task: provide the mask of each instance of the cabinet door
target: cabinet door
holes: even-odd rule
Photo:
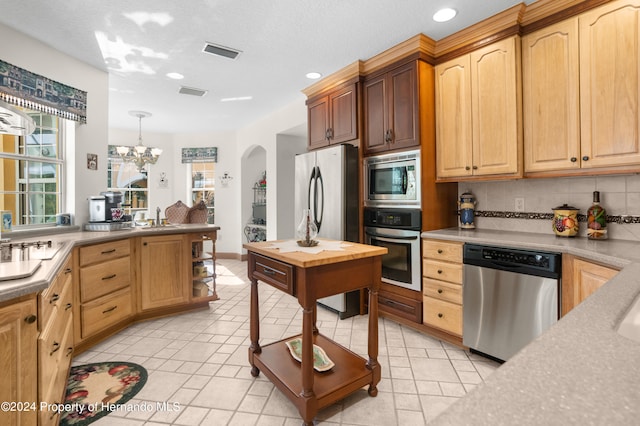
[[[471,69],[472,117],[473,175],[515,174],[519,171],[522,140],[519,115],[521,110],[519,104],[518,89],[517,63],[520,59],[519,48],[516,44],[517,37],[512,37],[487,46],[471,53]]]
[[[390,71],[388,75],[388,79],[390,86],[390,91],[388,99],[389,115],[391,119],[389,128],[391,140],[390,149],[401,149],[420,145],[419,132],[418,95],[417,74],[416,61]]]
[[[0,309],[0,402],[30,403],[37,404],[37,322],[35,316],[37,312],[35,296],[33,299],[8,305]],[[29,410],[0,411],[0,425],[31,425],[36,424],[36,407],[28,406]]]
[[[436,150],[437,172],[438,178],[468,176],[472,175],[472,147],[471,142],[472,134],[471,111],[470,60],[469,54],[436,66],[436,71]]]
[[[526,36],[522,38],[523,89],[524,157],[524,172],[579,169],[580,165],[579,83],[578,20],[574,18],[551,26]]]
[[[140,272],[141,294],[141,309],[144,310],[182,304],[188,301],[191,286],[186,265],[190,265],[190,259],[187,255],[187,245],[183,236],[166,235],[162,236],[141,237],[141,263]]]
[[[625,0],[612,2],[579,16],[580,34],[580,65],[581,127],[583,167],[592,167],[634,165],[640,164],[640,28],[640,0]]]
[[[356,84],[352,84],[344,88],[337,90],[328,96],[330,119],[330,144],[341,143],[352,140],[357,139],[358,135]]]
[[[574,259],[573,268],[574,290],[574,306],[578,305],[597,290],[619,272],[617,270],[592,263],[579,259]]]
[[[311,150],[329,145],[328,133],[329,125],[329,101],[327,96],[325,96],[308,103],[308,129],[309,135],[308,146]]]
[[[388,118],[389,110],[387,103],[388,91],[385,75],[365,80],[363,87],[364,109],[364,149],[366,154],[369,154],[388,150],[387,135],[389,116]]]

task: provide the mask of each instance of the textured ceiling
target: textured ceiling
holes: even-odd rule
[[[315,82],[304,77],[308,71],[317,71],[326,76],[359,59],[367,59],[419,33],[437,40],[521,2],[514,0],[201,0],[178,1],[158,0],[120,0],[98,1],[76,0],[54,1],[30,0],[0,0],[0,22],[95,67],[109,72],[109,127],[136,130],[139,122],[128,111],[139,110],[151,112],[153,116],[143,120],[143,130],[169,133],[206,132],[241,128],[294,101],[305,102],[301,91]],[[201,53],[206,41],[242,51],[236,60]],[[446,6],[458,9],[458,16],[449,23],[436,23],[431,18],[435,10]],[[201,98],[177,94],[180,85],[207,90],[207,95]],[[222,98],[251,96],[252,100],[221,102]],[[166,75],[169,71],[185,75],[183,80],[171,80]]]

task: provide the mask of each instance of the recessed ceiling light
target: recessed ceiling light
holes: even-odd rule
[[[318,72],[310,72],[306,74],[306,77],[309,79],[318,79],[323,76],[322,75],[322,74]]]
[[[169,72],[171,73],[167,73],[166,76],[171,79],[178,80],[180,80],[184,78],[185,77],[181,74],[176,72]]]
[[[444,22],[448,21],[452,19],[457,15],[457,11],[455,9],[449,8],[445,8],[438,10],[433,16],[433,20],[437,22]]]
[[[242,97],[237,97],[221,98],[220,101],[223,102],[239,101],[250,100],[252,99],[252,96],[244,96]]]

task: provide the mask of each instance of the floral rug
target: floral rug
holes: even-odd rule
[[[123,405],[141,390],[147,380],[148,373],[142,366],[127,362],[101,362],[71,367],[68,380],[64,405],[65,410],[61,413],[59,426],[68,425],[82,426],[87,425],[105,416],[115,410],[127,409]]]

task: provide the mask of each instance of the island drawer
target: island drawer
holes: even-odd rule
[[[130,243],[129,239],[124,239],[82,247],[79,250],[80,266],[84,266],[125,256],[129,256],[130,252]]]
[[[252,257],[253,261],[250,266],[251,270],[251,275],[255,278],[275,287],[289,294],[294,295],[294,275],[292,266],[264,256],[254,253]]]

